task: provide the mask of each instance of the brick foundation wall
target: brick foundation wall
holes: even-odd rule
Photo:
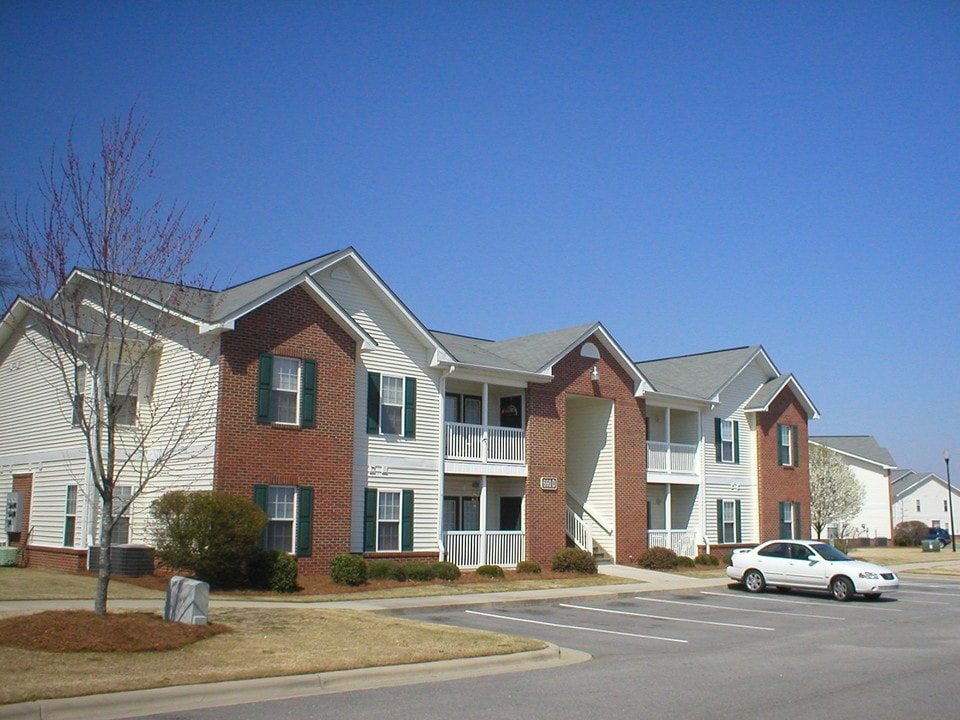
[[[55,548],[41,547],[30,545],[26,550],[27,567],[48,570],[64,572],[84,572],[87,568],[87,551],[83,549],[71,548]]]
[[[593,339],[601,354],[600,360],[581,357],[579,345],[553,367],[555,379],[547,384],[531,384],[528,393],[526,433],[529,474],[527,478],[525,508],[526,558],[549,568],[551,557],[566,545],[565,524],[566,490],[566,431],[567,395],[604,398],[614,402],[615,421],[617,559],[625,562],[629,556],[636,557],[646,549],[646,486],[645,403],[634,396],[633,381],[597,340]],[[556,477],[558,482],[557,490],[541,490],[540,477]],[[594,364],[599,369],[600,379],[595,383],[590,376]]]
[[[235,330],[224,335],[220,363],[221,377],[215,465],[214,487],[252,500],[254,484],[312,486],[313,490],[312,556],[297,559],[300,574],[326,572],[333,556],[349,551],[353,470],[356,343],[303,289],[297,287],[239,319]],[[316,427],[306,428],[257,424],[257,385],[260,353],[317,360]]]
[[[757,427],[758,462],[759,526],[761,541],[777,538],[780,534],[779,503],[785,501],[801,503],[801,526],[799,532],[799,537],[810,537],[810,491],[808,449],[808,418],[805,410],[791,391],[785,389],[774,401],[768,411],[759,415]],[[799,465],[795,466],[783,466],[779,465],[777,429],[778,424],[798,426]]]

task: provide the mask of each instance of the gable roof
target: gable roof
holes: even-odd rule
[[[910,470],[901,470],[891,482],[894,496],[893,498],[894,502],[899,501],[916,491],[922,486],[931,482],[936,483],[946,490],[947,486],[947,482],[934,473],[924,472],[917,472]],[[952,487],[953,493],[958,493],[960,488]]]
[[[776,370],[761,346],[755,345],[724,350],[639,362],[636,366],[650,381],[657,392],[707,402],[717,402],[722,389],[758,356],[768,365],[775,376]]]
[[[583,325],[498,341],[487,340],[440,332],[433,333],[439,343],[450,352],[452,365],[471,369],[513,372],[524,374],[532,381],[546,382],[552,379],[553,366],[579,344],[595,336],[618,361],[634,380],[636,392],[643,383],[650,384],[599,321]]]
[[[809,417],[813,419],[819,418],[819,412],[815,406],[794,376],[788,373],[780,375],[761,386],[746,404],[744,412],[767,412],[775,398],[779,396],[784,389],[789,389],[804,407]]]
[[[896,468],[896,462],[887,449],[880,446],[874,437],[867,435],[859,436],[812,436],[808,438],[810,442],[827,447],[841,454],[875,464],[886,470]]]

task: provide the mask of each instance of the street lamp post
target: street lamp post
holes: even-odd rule
[[[946,472],[948,488],[948,501],[950,524],[950,530],[952,545],[952,551],[956,553],[956,537],[954,527],[952,500],[952,488],[950,476],[950,455],[949,451],[944,451],[944,459],[946,467]]]

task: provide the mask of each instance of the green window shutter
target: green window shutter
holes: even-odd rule
[[[780,502],[778,505],[779,519],[779,537],[784,538],[793,537],[784,521],[784,508],[790,503],[784,502]]]
[[[793,511],[793,521],[794,537],[799,539],[804,537],[806,534],[801,523],[801,504],[795,501]]]
[[[734,463],[739,464],[740,462],[740,453],[739,430],[739,421],[733,421],[733,437],[734,459]]]
[[[736,534],[735,541],[738,543],[742,543],[742,509],[740,500],[735,500],[735,508],[736,518],[735,516],[736,526],[735,530]]]
[[[719,417],[715,419],[715,458],[718,463],[722,461],[722,421]]]
[[[413,490],[403,490],[401,502],[401,549],[404,553],[413,551],[414,509],[414,494]]]
[[[312,553],[312,527],[313,505],[313,487],[300,487],[298,493],[297,529],[296,546],[295,554],[299,557],[310,557]]]
[[[302,364],[301,381],[301,427],[315,427],[316,386],[316,382],[317,366],[316,361],[310,360],[304,360]]]
[[[723,505],[723,499],[718,498],[716,502],[717,514],[717,541],[720,545],[724,543]]]
[[[372,552],[376,550],[377,512],[377,490],[372,488],[367,488],[364,493],[364,552]]]
[[[791,440],[793,448],[792,454],[793,466],[799,466],[799,437],[798,426],[791,426]]]
[[[258,384],[257,405],[257,422],[261,424],[268,424],[271,422],[270,409],[272,378],[272,371],[273,359],[271,355],[267,354],[261,354],[259,360]]]
[[[404,384],[404,437],[413,438],[416,436],[416,378],[406,377]]]
[[[253,502],[266,513],[268,490],[266,485],[253,485]],[[261,535],[260,546],[262,547],[266,547],[267,537],[267,530],[265,525]]]
[[[380,430],[380,424],[379,420],[380,412],[380,373],[369,372],[367,387],[368,392],[367,405],[367,434],[378,434]]]

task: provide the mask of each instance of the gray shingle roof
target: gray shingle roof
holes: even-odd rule
[[[439,343],[448,350],[458,363],[505,370],[531,372],[542,372],[549,364],[592,329],[596,327],[595,323],[499,341],[484,340],[435,331],[432,333]]]
[[[846,454],[865,459],[890,468],[896,467],[896,462],[887,449],[880,446],[873,436],[863,435],[861,436],[811,436],[809,440]]]
[[[721,388],[743,368],[756,353],[762,349],[759,345],[750,346],[705,353],[641,362],[636,364],[641,373],[648,378],[658,392],[678,395],[705,400],[713,398]]]

